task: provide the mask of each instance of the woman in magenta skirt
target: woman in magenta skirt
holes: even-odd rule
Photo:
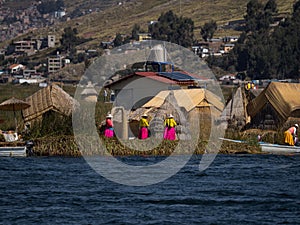
[[[177,124],[175,120],[174,121],[174,116],[171,114],[169,114],[169,115],[165,121],[164,124],[165,128],[164,133],[164,139],[171,140],[175,140],[176,138],[176,130],[175,128]]]
[[[110,114],[109,113],[106,117],[105,131],[104,132],[105,137],[110,138],[114,136],[114,132],[112,119],[112,115]]]
[[[149,124],[147,120],[148,117],[147,114],[143,114],[141,120],[140,118],[139,129],[139,137],[137,138],[141,139],[145,139],[148,138],[149,134],[148,135],[148,130]]]

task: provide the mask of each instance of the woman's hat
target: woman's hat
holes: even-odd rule
[[[112,118],[112,114],[109,114],[105,117],[108,118]]]
[[[143,117],[147,117],[149,116],[145,113],[141,116]]]
[[[169,114],[169,118],[173,118],[175,117],[171,114]]]

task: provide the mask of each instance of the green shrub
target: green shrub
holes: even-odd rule
[[[63,116],[60,114],[53,111],[49,111],[43,115],[43,117],[41,121],[36,121],[31,124],[30,131],[27,135],[26,133],[26,138],[36,138],[53,136],[68,135],[73,135],[72,122],[72,117],[70,116]]]

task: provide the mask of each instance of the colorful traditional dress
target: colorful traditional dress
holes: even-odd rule
[[[173,119],[175,118],[167,118],[164,123],[165,127],[164,134],[164,139],[171,140],[175,140],[176,138],[176,130],[175,128],[177,124],[175,120]]]
[[[142,117],[140,120],[139,127],[140,127],[139,134],[139,139],[144,139],[148,138],[148,130],[149,124],[146,118]]]
[[[285,143],[291,146],[294,146],[295,144],[294,139],[296,136],[297,129],[294,125],[293,127],[291,127],[287,130],[284,132]]]
[[[106,118],[106,122],[104,134],[106,138],[107,137],[110,138],[114,136],[114,132],[113,125],[111,118]]]

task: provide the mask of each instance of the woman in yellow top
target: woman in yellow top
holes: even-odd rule
[[[143,114],[141,120],[140,118],[139,127],[139,139],[144,139],[148,138],[148,130],[149,124],[147,118],[149,117],[145,114]]]
[[[171,113],[165,121],[164,124],[165,128],[164,135],[164,139],[171,140],[175,140],[176,138],[176,131],[175,127],[177,126],[176,120],[175,122],[173,115]]]

